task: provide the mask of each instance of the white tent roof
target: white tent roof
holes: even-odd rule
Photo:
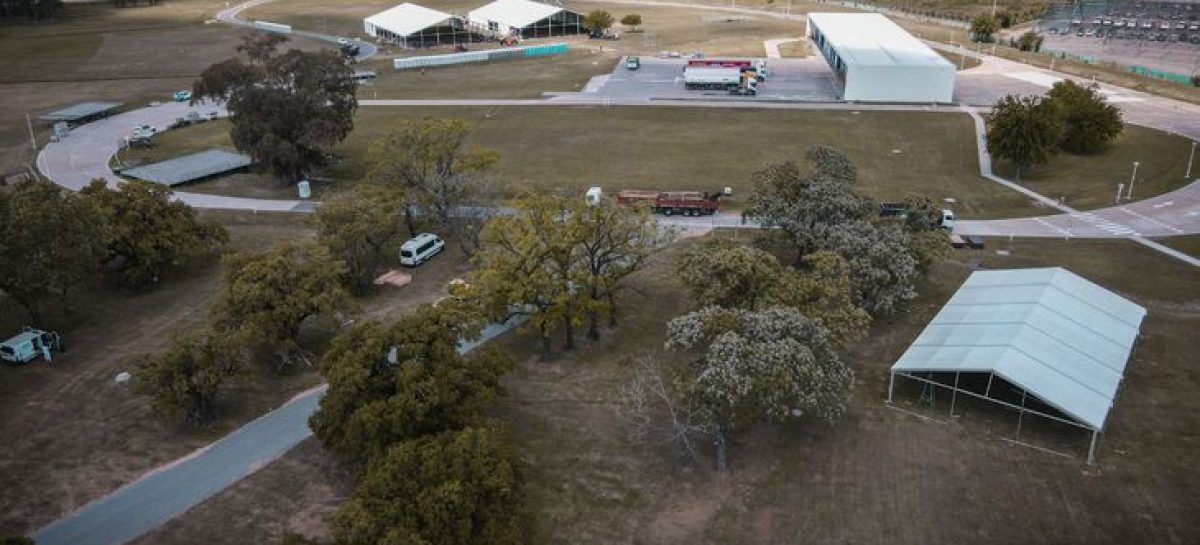
[[[1092,429],[1101,430],[1114,399],[1146,309],[1060,267],[974,272],[892,367],[893,372],[993,372]]]
[[[810,25],[815,25],[847,65],[872,66],[924,66],[938,65],[954,67],[951,63],[883,15],[875,13],[811,13],[807,16]]]
[[[376,27],[382,28],[398,36],[407,36],[436,25],[454,17],[453,15],[410,3],[404,3],[366,18],[366,22]]]
[[[564,8],[526,0],[498,0],[469,12],[468,19],[477,22],[493,21],[514,28],[522,28],[560,12]]]

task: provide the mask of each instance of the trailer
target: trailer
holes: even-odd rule
[[[701,59],[692,59],[688,61],[687,67],[733,68],[737,68],[743,71],[753,71],[757,80],[764,81],[768,75],[767,62],[763,59],[741,59],[719,58],[705,58]]]
[[[695,67],[687,66],[684,72],[684,80],[685,88],[689,90],[723,90],[732,91],[740,86],[743,78],[741,69],[732,67]]]

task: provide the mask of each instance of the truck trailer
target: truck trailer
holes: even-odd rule
[[[767,78],[768,74],[767,62],[762,59],[740,59],[718,58],[707,58],[703,59],[693,59],[688,61],[687,67],[706,67],[715,68],[719,67],[730,68],[737,68],[743,71],[750,71],[754,72],[757,80],[763,81]]]
[[[742,79],[742,71],[738,68],[728,67],[697,67],[687,66],[684,72],[684,80],[685,88],[689,90],[723,90],[732,91],[740,86]]]

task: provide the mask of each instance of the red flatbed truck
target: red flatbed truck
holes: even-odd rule
[[[719,208],[719,198],[730,193],[728,190],[714,193],[695,191],[663,191],[623,190],[617,193],[616,199],[619,204],[630,205],[645,205],[654,213],[666,215],[698,216],[714,214]]]

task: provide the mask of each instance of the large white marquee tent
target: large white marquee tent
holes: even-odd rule
[[[1097,435],[1103,433],[1146,309],[1062,268],[1040,268],[974,272],[892,367],[887,399],[891,403],[897,375],[953,392],[952,396],[963,394],[1008,406],[1023,414],[1030,413],[1091,431],[1088,464],[1094,463]],[[997,377],[1022,390],[1020,405],[997,396],[992,384]],[[963,374],[987,374],[986,388],[980,391],[961,386],[960,379]],[[1026,393],[1050,408],[1047,412],[1036,410],[1026,405]]]
[[[583,32],[583,16],[562,7],[526,0],[498,0],[471,11],[468,15],[469,22],[480,30],[505,35],[518,35],[524,38],[541,37],[566,34],[577,34]]]
[[[949,103],[953,101],[955,66],[884,16],[876,13],[809,13],[808,18],[808,36],[843,83],[843,99],[849,101],[911,103]]]
[[[403,3],[364,19],[364,32],[370,36],[408,46],[437,45],[472,41],[464,18],[411,3]]]

